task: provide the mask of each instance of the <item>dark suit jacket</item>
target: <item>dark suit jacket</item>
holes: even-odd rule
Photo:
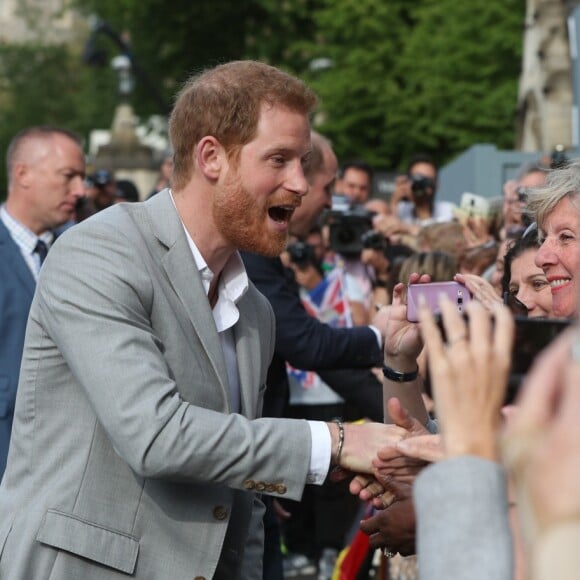
[[[325,371],[320,373],[324,380],[344,398],[359,403],[361,412],[369,416],[369,412],[375,411],[374,417],[382,421],[382,391],[374,375],[365,369],[382,364],[383,356],[374,332],[369,327],[358,327],[347,329],[335,329],[310,316],[304,308],[300,299],[298,287],[290,271],[285,268],[279,258],[268,258],[243,251],[242,256],[249,277],[256,286],[269,300],[274,310],[276,321],[276,340],[274,356],[268,372],[268,387],[265,395],[264,414],[270,416],[282,416],[287,403],[289,390],[285,362],[289,362],[294,367],[306,370]],[[351,369],[342,373],[338,369]]]
[[[15,399],[27,321],[35,287],[35,280],[20,251],[4,224],[0,220],[0,479],[5,469],[13,417]]]

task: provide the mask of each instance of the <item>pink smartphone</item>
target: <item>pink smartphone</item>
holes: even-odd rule
[[[431,311],[435,314],[440,314],[439,303],[439,297],[443,292],[456,305],[458,312],[463,313],[465,307],[470,301],[472,297],[468,289],[463,285],[453,280],[448,282],[438,282],[422,284],[410,284],[407,289],[407,320],[413,322],[418,322],[419,295],[424,296],[426,302]]]

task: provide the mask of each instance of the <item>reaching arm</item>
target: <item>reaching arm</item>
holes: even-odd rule
[[[384,373],[383,386],[383,400],[385,423],[390,421],[387,405],[391,398],[396,397],[407,411],[424,425],[428,425],[429,417],[422,398],[423,386],[423,379],[418,372],[417,359],[423,347],[418,324],[407,321],[407,307],[403,300],[404,284],[400,283],[394,287],[392,304],[389,308],[389,314],[384,349],[384,363],[388,370]],[[430,281],[429,277],[412,274],[408,283],[425,283]],[[410,380],[399,381],[394,377],[407,378],[399,375],[406,374],[411,376],[417,372],[416,377]]]
[[[256,286],[270,301],[276,317],[276,353],[296,368],[311,370],[343,368],[362,368],[380,365],[382,359],[381,350],[375,332],[368,327],[345,328],[337,329],[321,322],[308,314],[301,302],[295,282],[289,280],[279,259],[265,257],[243,252],[242,255],[249,277]]]

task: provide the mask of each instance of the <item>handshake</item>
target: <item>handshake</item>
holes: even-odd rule
[[[342,479],[352,474],[371,475],[375,473],[378,457],[387,454],[387,450],[395,450],[400,442],[410,437],[429,434],[429,431],[417,419],[412,418],[400,404],[397,399],[393,399],[390,405],[393,409],[392,424],[385,424],[373,422],[357,424],[328,423],[332,439],[332,463],[334,467],[331,475],[332,479]]]
[[[432,436],[424,425],[410,415],[396,398],[388,400],[388,412],[393,424],[371,423],[338,425],[334,423],[329,424],[332,437],[332,455],[334,467],[330,474],[331,480],[337,481],[354,476],[350,484],[350,492],[364,501],[372,501],[377,511],[375,515],[361,522],[361,530],[370,536],[370,548],[384,547],[388,552],[409,555],[415,553],[415,516],[412,499],[412,484],[419,471],[427,465],[427,461],[406,456],[397,448],[403,441],[417,437],[419,441],[436,443],[437,436]]]

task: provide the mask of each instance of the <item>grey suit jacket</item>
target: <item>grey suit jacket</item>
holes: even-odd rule
[[[267,301],[252,285],[239,303],[240,318],[234,329],[241,393],[242,414],[229,414],[227,370],[212,315],[182,225],[167,191],[144,203],[118,205],[62,234],[44,263],[29,319],[6,475],[0,489],[0,577],[4,580],[91,580],[133,577],[138,579],[261,578],[261,503],[256,498],[255,491],[299,499],[306,480],[310,457],[310,429],[305,421],[259,419],[266,375],[275,342],[273,314]]]
[[[428,580],[492,580],[513,580],[513,548],[508,515],[507,489],[505,472],[499,464],[475,457],[465,456],[439,462],[428,467],[417,477],[414,488],[414,499],[417,516],[417,551],[421,578]]]

